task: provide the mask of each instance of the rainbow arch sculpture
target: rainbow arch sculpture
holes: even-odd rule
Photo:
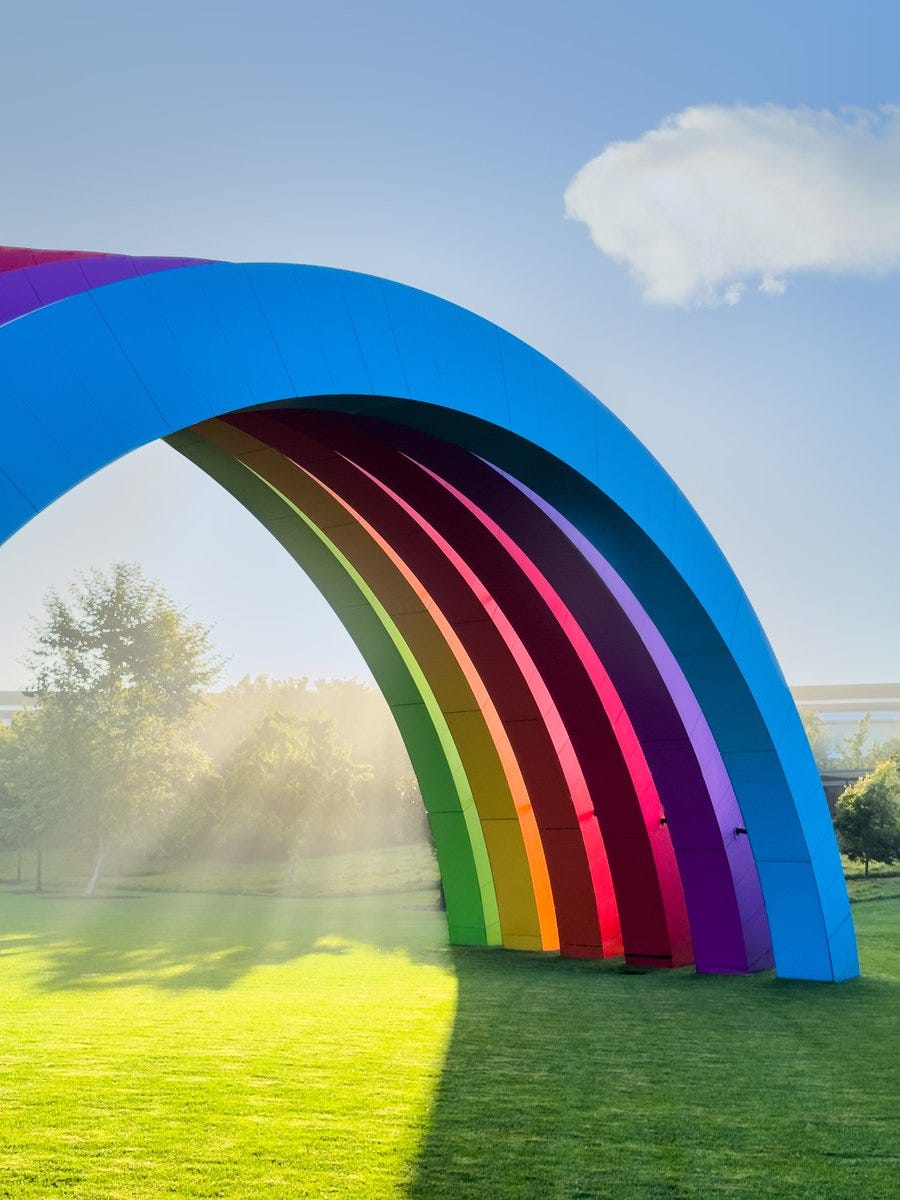
[[[162,437],[239,499],[313,578],[363,653],[396,718],[422,789],[443,879],[451,941],[592,957],[623,955],[631,963],[741,973],[772,967],[782,977],[832,981],[858,974],[855,938],[841,866],[822,789],[796,709],[759,623],[719,548],[672,480],[618,419],[558,367],[495,325],[433,296],[381,279],[325,268],[0,248],[0,542],[83,478],[136,447]]]

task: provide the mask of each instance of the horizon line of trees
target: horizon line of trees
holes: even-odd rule
[[[375,689],[353,681],[274,680],[260,675],[211,693],[222,666],[205,628],[193,621],[135,564],[118,563],[108,570],[80,575],[65,595],[49,594],[28,661],[38,705],[18,714],[9,728],[0,728],[0,844],[19,852],[19,878],[22,851],[35,851],[35,890],[42,890],[43,850],[54,845],[81,849],[92,858],[85,894],[92,896],[113,855],[146,862],[161,858],[283,861],[289,883],[303,857],[336,850],[429,841],[427,820],[412,770],[386,703]],[[824,721],[807,712],[803,719],[818,764],[871,768],[870,773],[842,794],[835,808],[835,827],[842,851],[853,861],[893,863],[900,855],[900,738],[869,745],[869,716],[836,750],[826,746]]]

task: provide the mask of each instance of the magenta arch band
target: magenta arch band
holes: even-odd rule
[[[613,881],[570,896],[564,884],[566,855],[584,878],[585,844],[545,822],[541,830],[556,913],[576,928],[579,908],[608,904],[637,929],[648,863],[656,870],[657,938],[674,966],[692,945],[698,971],[745,972],[771,966],[782,977],[836,982],[859,974],[855,938],[840,861],[822,788],[795,706],[759,622],[720,550],[672,479],[612,413],[554,364],[498,327],[437,297],[388,281],[333,269],[279,264],[240,264],[0,247],[0,542],[69,489],[113,460],[159,437],[177,440],[217,417],[262,428],[259,417],[320,439],[326,452],[374,474],[422,523],[418,550],[382,526],[397,554],[434,564],[434,579],[486,575],[484,621],[511,621],[519,657],[506,670],[531,672],[532,695],[551,697],[541,760],[529,763],[531,804],[540,806],[540,777],[585,780],[591,804],[572,794],[561,828],[602,812]],[[388,615],[378,608],[362,576],[277,490],[267,493],[305,530],[294,556],[331,562],[373,612],[357,636],[362,649],[413,673],[432,741],[455,782],[455,817],[445,790],[438,803],[421,742],[415,758],[441,861],[455,866],[451,938],[485,943],[498,940],[490,865],[447,724]],[[235,494],[265,496],[267,486],[235,460]],[[493,665],[491,701],[503,708],[504,674]],[[566,688],[587,704],[584,728]],[[597,953],[619,952],[613,937],[598,940]],[[678,930],[678,904],[687,915],[689,937]],[[232,478],[219,458],[213,477]]]
[[[698,968],[707,971],[742,971],[771,965],[771,946],[762,897],[748,839],[734,834],[743,821],[719,753],[688,683],[639,603],[596,549],[544,501],[501,472],[464,451],[421,433],[385,423],[355,418],[355,427],[397,448],[462,489],[477,501],[544,573],[545,585],[563,606],[564,617],[600,655],[637,734],[658,792],[656,816],[664,810],[684,888],[698,900],[690,907],[693,948]]]
[[[408,562],[428,582],[463,644],[481,668],[514,744],[532,754],[540,738],[551,763],[558,757],[561,769],[554,780],[543,770],[533,802],[543,818],[551,789],[556,792],[557,810],[542,828],[583,834],[586,867],[591,861],[591,843],[601,836],[619,913],[624,954],[633,963],[681,965],[691,957],[681,885],[671,862],[668,831],[659,825],[660,807],[651,794],[650,831],[637,787],[653,793],[652,779],[639,777],[639,746],[632,736],[631,761],[604,709],[604,698],[576,659],[573,641],[546,604],[547,583],[540,575],[535,586],[492,530],[442,484],[406,456],[357,428],[362,422],[332,414],[283,412],[239,414],[230,419],[305,466],[351,503],[386,536],[393,536]],[[611,951],[619,938],[619,928],[601,920],[598,945]],[[590,941],[567,938],[563,920],[559,924],[562,951],[584,954]],[[571,877],[576,852],[569,850],[566,873]],[[569,809],[568,823],[558,808]],[[572,797],[586,805],[573,808]],[[416,531],[428,529],[425,540]],[[336,453],[326,458],[325,446]]]

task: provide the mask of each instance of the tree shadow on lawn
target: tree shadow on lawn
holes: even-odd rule
[[[62,896],[22,897],[21,920],[15,922],[15,897],[4,897],[5,914],[0,929],[0,958],[17,953],[39,954],[41,965],[33,984],[39,991],[99,991],[147,985],[165,990],[211,989],[226,990],[257,967],[285,964],[308,955],[343,955],[362,943],[446,962],[446,953],[439,950],[441,914],[426,921],[432,944],[422,937],[423,914],[407,912],[395,897],[360,903],[359,899],[304,900],[284,897],[172,894],[146,901],[141,897],[100,897],[89,900]]]
[[[453,1031],[417,1168],[405,1192],[409,1200],[586,1200],[670,1197],[890,1196],[896,1166],[888,1051],[900,988],[885,979],[864,979],[841,986],[780,982],[770,974],[753,977],[696,976],[691,970],[626,975],[619,964],[561,961],[529,955],[453,950],[459,999]]]

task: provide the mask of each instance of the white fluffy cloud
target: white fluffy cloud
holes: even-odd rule
[[[817,270],[861,274],[880,273],[900,266],[900,108],[891,106],[877,112],[850,110],[835,113],[801,108],[704,105],[686,109],[634,141],[613,143],[580,170],[565,193],[566,215],[586,223],[599,250],[629,268],[647,301],[680,305],[737,304],[748,287],[773,296],[784,293],[790,273]]]

